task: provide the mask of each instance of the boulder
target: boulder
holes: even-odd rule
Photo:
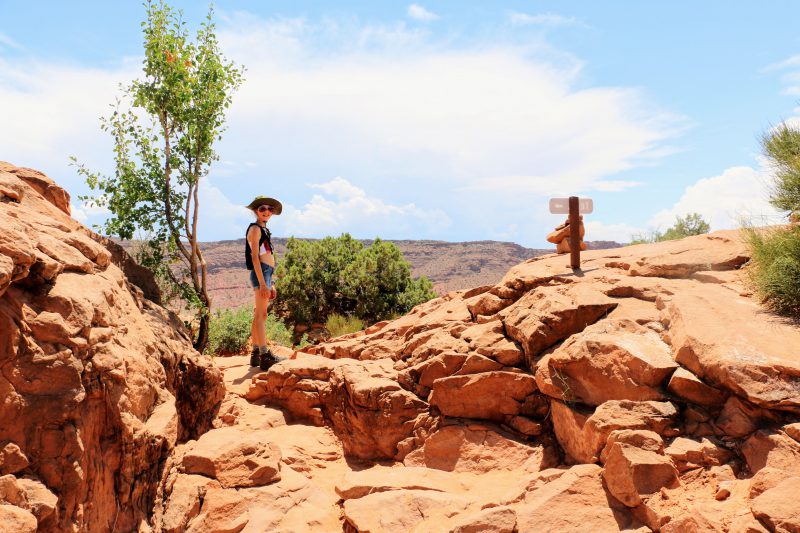
[[[198,515],[207,490],[211,486],[220,486],[218,481],[201,475],[183,474],[178,474],[176,478],[172,480],[171,489],[164,508],[164,512],[160,519],[159,523],[164,533],[184,533],[190,521]]]
[[[764,492],[752,501],[752,510],[754,515],[772,531],[800,532],[800,507],[797,500],[800,489],[800,477],[790,477]]]
[[[697,468],[711,466],[720,466],[733,458],[733,453],[725,448],[705,437],[699,441],[683,437],[676,437],[663,452],[670,458],[681,472]]]
[[[278,446],[265,440],[258,432],[246,433],[235,428],[223,428],[208,431],[193,445],[189,447],[183,458],[183,467],[186,473],[204,475],[218,480],[224,488],[244,487],[264,485],[280,479],[280,466],[281,454]]]
[[[751,472],[755,473],[765,467],[779,468],[794,475],[800,475],[800,446],[797,442],[780,432],[773,432],[765,430],[760,430],[747,439],[741,447],[741,452],[744,457]]]
[[[499,313],[507,334],[522,346],[527,366],[532,370],[536,368],[536,358],[546,349],[591,325],[616,307],[617,303],[595,288],[581,284],[569,284],[536,288]]]
[[[600,462],[605,464],[608,454],[615,443],[620,443],[629,445],[641,449],[664,455],[664,442],[660,435],[652,431],[646,430],[634,430],[624,429],[622,430],[614,430],[609,434],[600,456]]]
[[[731,395],[726,401],[716,421],[716,427],[726,435],[737,438],[745,437],[759,428],[766,422],[774,419],[774,415],[767,410],[759,408],[750,403]]]
[[[0,504],[0,522],[4,531],[16,533],[36,533],[38,529],[36,517],[28,511],[12,505]]]
[[[559,442],[570,460],[579,463],[592,463],[597,462],[611,432],[622,429],[641,429],[653,431],[661,435],[672,433],[674,420],[678,413],[670,402],[656,402],[652,401],[642,402],[612,400],[604,403],[593,412],[570,406],[554,399],[551,403],[551,412],[554,431]]]
[[[365,459],[391,459],[403,454],[406,447],[400,446],[401,440],[411,442],[423,438],[435,424],[435,420],[429,415],[428,404],[409,391],[402,388],[396,380],[397,373],[388,359],[362,361],[351,359],[331,359],[309,355],[277,363],[267,372],[256,375],[246,397],[253,402],[265,399],[285,409],[294,417],[309,420],[318,425],[328,424],[341,440],[347,455]]]
[[[445,416],[496,420],[501,421],[507,415],[516,415],[520,413],[520,407],[525,398],[536,391],[536,384],[532,375],[522,373],[502,371],[493,371],[470,375],[445,377],[435,380],[429,400],[432,407],[437,407]]]
[[[450,425],[442,427],[433,433],[426,439],[421,447],[409,453],[404,460],[405,466],[416,466],[448,471],[460,472],[483,473],[502,470],[534,472],[553,466],[558,463],[553,448],[539,444],[528,444],[514,439],[498,430],[473,424],[468,426]]]
[[[669,392],[682,399],[695,404],[706,406],[714,406],[721,405],[725,400],[725,394],[717,389],[706,384],[689,371],[683,368],[678,368],[672,375],[667,386]]]
[[[26,508],[33,513],[40,525],[52,516],[58,504],[58,497],[37,479],[24,477],[17,480],[18,485],[24,493],[27,503]]]
[[[611,447],[608,453],[603,472],[603,478],[610,493],[628,507],[636,507],[642,502],[642,498],[650,495],[658,491],[663,487],[673,487],[679,484],[678,473],[671,460],[663,455],[650,450],[646,450],[620,442],[616,442]]]
[[[735,394],[759,406],[769,409],[779,409],[800,412],[800,364],[795,347],[800,345],[800,329],[771,314],[765,313],[757,302],[742,298],[726,287],[714,284],[699,284],[691,290],[682,291],[671,296],[665,311],[669,321],[671,342],[676,360],[704,381],[715,387]]]
[[[30,464],[26,456],[22,452],[17,444],[10,442],[4,444],[0,443],[0,475],[15,474],[27,468]]]
[[[492,359],[505,366],[515,366],[521,363],[523,359],[523,353],[516,344],[505,336],[503,323],[499,320],[493,320],[486,323],[473,325],[461,332],[460,337],[468,342],[469,349]]]
[[[539,389],[545,394],[561,400],[579,402],[590,405],[599,405],[608,400],[626,400],[643,401],[664,399],[662,385],[678,366],[672,358],[669,346],[654,332],[630,320],[624,319],[598,323],[571,337],[539,362],[536,372],[536,379]]]
[[[515,507],[517,518],[517,526],[519,533],[532,533],[544,531],[624,531],[633,529],[638,525],[627,509],[610,494],[603,486],[600,467],[596,465],[576,465],[556,478],[525,494],[524,498]]]

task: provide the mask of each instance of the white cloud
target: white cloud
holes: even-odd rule
[[[660,211],[650,220],[650,226],[663,231],[674,224],[676,217],[695,212],[701,214],[710,225],[712,230],[737,228],[745,220],[756,225],[776,224],[785,219],[768,202],[768,172],[765,168],[757,169],[747,166],[726,168],[720,175],[701,179],[687,188],[679,200],[671,208]]]
[[[454,228],[476,239],[517,227],[520,235],[510,240],[527,240],[525,235],[545,235],[544,227],[515,226],[521,203],[544,202],[532,196],[596,190],[621,192],[637,183],[614,179],[613,174],[659,160],[668,150],[667,142],[685,120],[652,107],[641,91],[627,87],[586,85],[579,79],[582,64],[565,54],[538,47],[476,42],[460,47],[433,39],[425,29],[409,28],[401,21],[384,25],[364,24],[345,18],[312,21],[302,18],[263,19],[244,13],[222,15],[218,33],[226,55],[247,67],[245,84],[236,95],[211,177],[218,186],[225,180],[225,193],[207,183],[201,191],[221,215],[203,213],[201,239],[239,238],[239,216],[225,197],[239,197],[256,177],[273,179],[283,198],[296,198],[298,221],[292,231],[331,233],[325,223],[343,202],[359,213],[371,213],[369,206],[385,209],[402,223],[395,227],[390,217],[334,218],[336,231],[386,231],[397,237],[452,238],[445,228]],[[139,75],[138,59],[105,69],[4,57],[0,47],[0,116],[13,127],[0,128],[1,158],[43,170],[76,195],[86,193],[82,178],[66,165],[71,153],[91,167],[111,171],[111,140],[99,129],[98,116],[105,115],[118,93],[117,84]],[[306,176],[347,176],[352,189],[320,183],[311,201]],[[466,214],[475,203],[483,205],[482,219]],[[290,231],[287,212],[273,223]]]
[[[436,14],[417,4],[412,4],[408,6],[407,11],[408,16],[416,20],[427,22],[433,21],[441,18]]]
[[[585,240],[589,241],[606,240],[615,241],[619,243],[627,243],[631,242],[633,236],[639,235],[645,233],[644,229],[626,224],[608,224],[601,221],[593,220],[587,220],[585,224],[586,231]]]
[[[586,26],[583,22],[573,17],[566,17],[558,14],[548,13],[534,15],[518,12],[511,12],[508,16],[509,21],[513,24],[518,25],[538,25],[555,27],[562,26]]]
[[[574,87],[580,66],[573,63],[562,65],[539,59],[527,49],[504,45],[456,50],[426,44],[417,33],[402,37],[416,41],[416,47],[395,46],[377,53],[357,42],[343,46],[339,54],[316,53],[317,31],[307,25],[296,35],[297,43],[306,43],[304,52],[288,57],[279,49],[271,51],[244,38],[242,30],[220,32],[226,52],[248,66],[247,81],[232,106],[230,135],[268,140],[271,152],[303,157],[312,153],[317,163],[350,175],[381,177],[389,169],[417,185],[421,176],[435,175],[440,183],[451,183],[455,189],[476,191],[497,190],[497,180],[518,183],[503,176],[516,176],[534,183],[525,190],[575,189],[624,189],[632,183],[601,183],[606,176],[652,161],[683,119],[652,108],[638,90],[622,87]],[[271,21],[261,21],[262,33],[269,36]]]
[[[377,236],[396,239],[413,238],[434,234],[449,225],[451,221],[445,213],[439,209],[425,210],[412,203],[404,205],[389,204],[379,198],[371,196],[342,177],[337,177],[329,182],[309,185],[313,188],[321,189],[326,195],[315,194],[301,209],[285,204],[282,215],[273,220],[272,224],[280,234],[302,237],[315,237],[349,232],[356,237],[369,238]]]

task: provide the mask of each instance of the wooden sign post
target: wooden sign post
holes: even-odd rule
[[[580,235],[579,231],[580,223],[580,214],[590,214],[593,210],[593,201],[588,198],[579,198],[575,196],[567,198],[555,198],[550,200],[549,204],[550,212],[554,214],[569,214],[570,236],[570,266],[574,269],[580,269]]]

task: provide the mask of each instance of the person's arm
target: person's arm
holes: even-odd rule
[[[259,251],[260,230],[255,226],[251,226],[247,234],[247,238],[251,251],[251,256],[255,274],[259,283],[259,290],[263,296],[266,296],[267,287],[260,264]]]

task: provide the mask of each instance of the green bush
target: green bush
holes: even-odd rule
[[[367,248],[346,233],[338,238],[327,237],[318,241],[302,241],[292,238],[287,242],[287,253],[276,271],[278,298],[278,305],[287,310],[292,321],[299,323],[324,323],[332,313],[356,317],[369,324],[408,312],[412,307],[436,297],[427,278],[411,279],[411,267],[395,244],[377,239]]]
[[[751,262],[750,275],[756,290],[768,307],[777,312],[800,318],[800,226],[791,226],[758,230],[751,228],[745,228],[745,234],[751,249]],[[777,209],[788,212],[791,221],[800,211],[800,131],[786,124],[782,124],[765,135],[762,141],[762,147],[774,173],[772,187],[770,193],[770,203]]]
[[[326,319],[325,327],[331,336],[332,337],[336,337],[360,331],[365,328],[363,321],[356,317],[352,316],[345,316],[337,313],[333,313]]]
[[[662,234],[658,229],[648,234],[643,234],[633,235],[631,244],[639,244],[668,241],[708,233],[710,229],[710,225],[705,221],[699,213],[692,213],[682,217],[676,217],[676,223]]]
[[[788,229],[757,230],[750,228],[745,230],[751,250],[751,266],[749,273],[757,292],[762,298],[767,306],[778,313],[800,317],[800,228],[795,227]]]
[[[204,353],[210,354],[231,353],[242,353],[246,348],[251,335],[251,327],[254,310],[249,307],[242,307],[235,309],[218,310],[213,314],[210,322],[209,343]],[[265,327],[267,338],[271,341],[280,345],[288,347],[292,347],[292,336],[290,331],[284,323],[273,314],[268,314]]]

